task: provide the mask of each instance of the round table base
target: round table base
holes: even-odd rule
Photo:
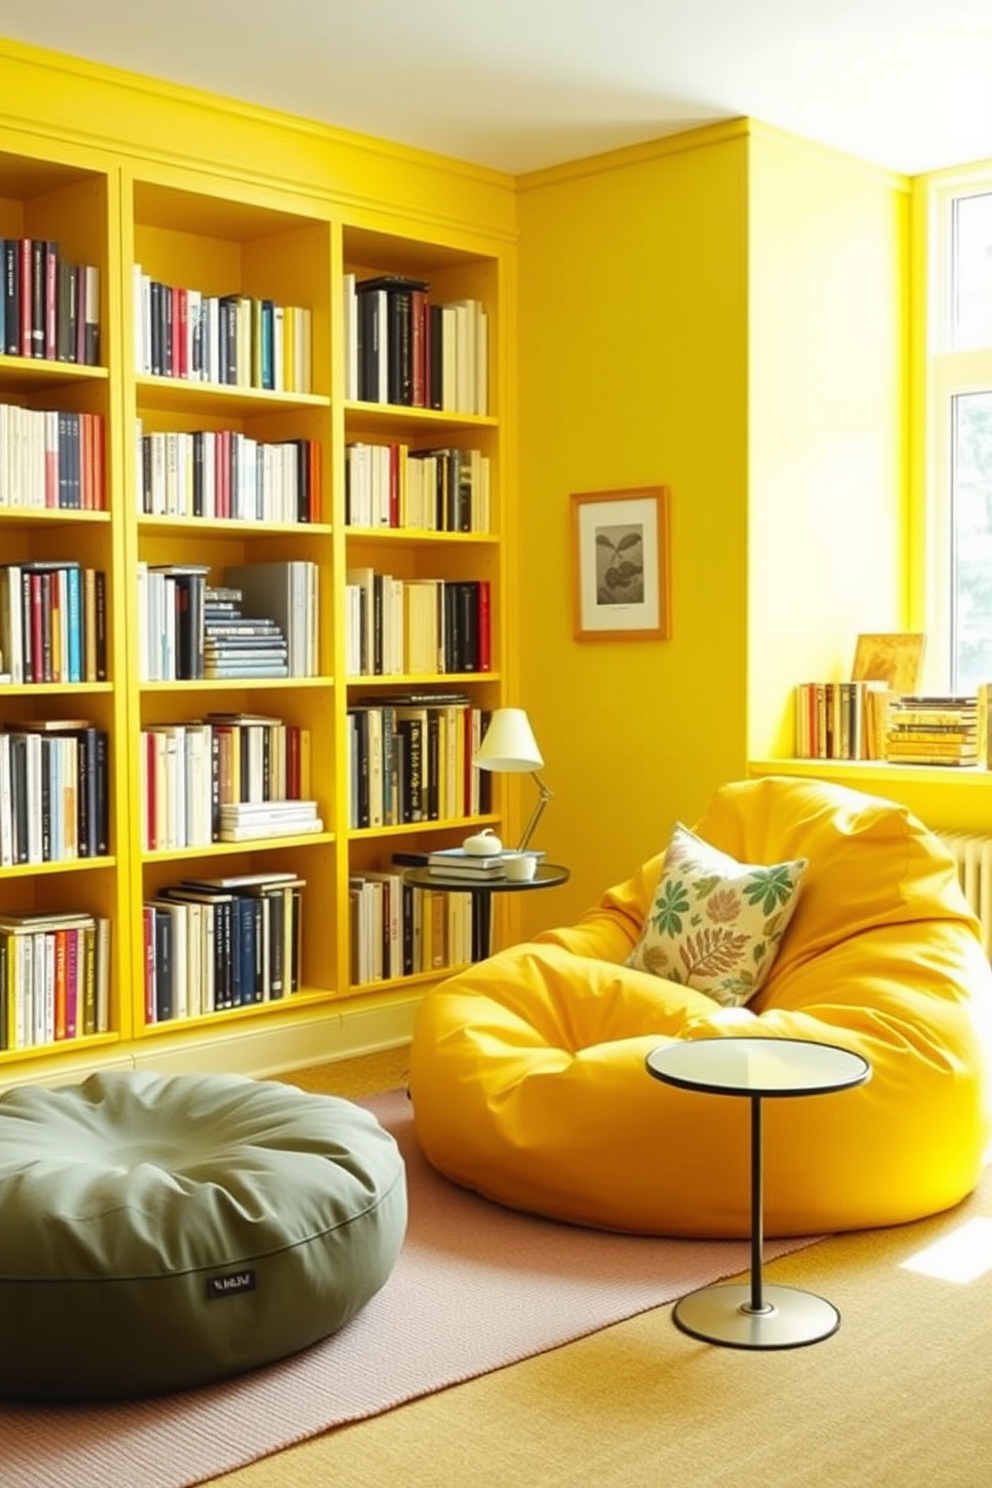
[[[684,1332],[702,1340],[741,1348],[762,1349],[790,1348],[817,1342],[833,1334],[839,1326],[840,1316],[836,1308],[826,1300],[805,1291],[769,1284],[762,1289],[764,1308],[760,1313],[750,1310],[751,1287],[744,1284],[720,1284],[693,1292],[677,1302],[672,1319]]]

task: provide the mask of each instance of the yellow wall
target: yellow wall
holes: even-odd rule
[[[520,700],[531,713],[555,793],[538,844],[574,870],[569,889],[528,899],[521,912],[525,930],[572,916],[666,842],[674,818],[692,821],[721,782],[744,776],[751,755],[792,751],[792,687],[809,676],[844,676],[858,629],[902,628],[905,622],[905,366],[908,183],[790,137],[740,121],[526,177],[520,183],[519,622],[521,634]],[[674,635],[663,642],[573,641],[570,618],[569,493],[656,483],[672,487]]]
[[[525,177],[520,184],[518,614],[521,636],[520,701],[528,708],[547,763],[545,776],[556,793],[535,842],[574,870],[567,889],[526,897],[522,916],[528,927],[574,914],[666,842],[674,817],[700,814],[714,782],[740,775],[745,765],[745,564],[747,305],[747,130],[739,123]],[[672,490],[673,634],[669,641],[573,641],[571,620],[570,493],[658,484]]]
[[[748,755],[790,755],[794,749],[793,688],[800,681],[849,678],[857,632],[907,628],[907,363],[909,182],[793,138],[753,125],[749,189],[750,234],[748,560]]]

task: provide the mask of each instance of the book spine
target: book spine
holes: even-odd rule
[[[43,335],[44,359],[58,360],[57,327],[58,272],[59,258],[58,244],[50,240],[44,243]]]
[[[29,243],[30,259],[30,293],[31,357],[38,359],[45,359],[46,292],[47,288],[47,242],[41,239],[30,239]]]
[[[3,287],[5,306],[5,330],[3,348],[7,355],[22,355],[20,278],[21,272],[20,244],[17,239],[9,238],[4,240]]]

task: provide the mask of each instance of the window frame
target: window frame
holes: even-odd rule
[[[928,638],[924,676],[929,692],[951,691],[954,670],[952,610],[953,558],[952,434],[955,396],[992,390],[992,347],[958,350],[953,347],[953,204],[962,197],[992,193],[992,161],[981,165],[924,179],[924,243],[919,245],[924,263],[923,410],[923,518],[920,534],[922,549],[914,570],[922,576],[923,600],[922,626]]]

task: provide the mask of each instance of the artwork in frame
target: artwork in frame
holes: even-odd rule
[[[670,491],[664,486],[572,494],[573,630],[575,640],[619,640],[668,639],[671,633]]]
[[[925,633],[892,632],[888,633],[862,633],[858,635],[852,673],[852,680],[884,681],[891,690],[900,695],[919,693],[925,644]]]

